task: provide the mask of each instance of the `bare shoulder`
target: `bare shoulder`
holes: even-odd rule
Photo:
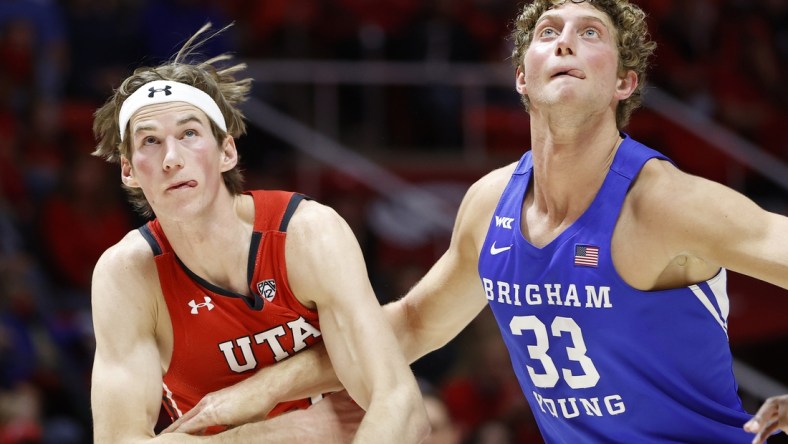
[[[474,183],[469,189],[466,198],[480,204],[486,203],[496,205],[504,189],[508,183],[516,167],[517,163],[515,162],[500,168],[495,169],[485,175]]]
[[[667,161],[651,160],[644,167],[628,195],[624,210],[633,215],[632,219],[642,232],[647,232],[654,238],[659,238],[665,247],[672,247],[670,253],[686,252],[691,255],[709,259],[718,264],[739,265],[732,259],[733,251],[721,251],[722,247],[743,249],[739,245],[775,238],[775,227],[781,226],[781,218],[764,210],[743,194],[719,183],[683,172]]]
[[[336,229],[344,224],[344,220],[333,208],[315,201],[304,199],[299,204],[288,225],[288,238],[294,236],[310,236],[328,230]]]
[[[309,263],[321,264],[325,259],[326,254],[331,254],[336,251],[340,251],[348,242],[355,243],[355,238],[350,228],[344,219],[331,207],[312,200],[303,200],[298,206],[288,225],[286,249],[289,269],[296,265],[305,265]]]
[[[680,170],[671,163],[660,159],[650,159],[643,167],[629,191],[628,198],[639,215],[652,210],[665,210],[664,206],[677,197],[678,190],[685,189],[691,185],[692,177]]]
[[[646,163],[631,189],[628,198],[628,203],[641,222],[651,222],[655,226],[683,226],[684,224],[703,225],[705,221],[716,219],[714,223],[720,223],[720,218],[730,220],[736,219],[730,211],[743,206],[754,210],[754,204],[746,197],[730,188],[716,182],[684,172],[669,162],[657,159],[653,159]]]
[[[477,252],[481,247],[489,224],[499,200],[514,171],[517,163],[513,163],[489,172],[470,186],[462,202],[458,213],[453,236],[454,240],[465,243],[469,241]]]
[[[331,280],[360,273],[356,271],[347,271],[352,266],[364,267],[363,257],[354,233],[346,222],[333,208],[314,201],[304,200],[299,204],[287,228],[287,238],[285,250],[288,280],[295,296],[306,307],[315,309],[315,303],[320,301],[327,294],[326,289],[337,284]]]
[[[150,246],[138,230],[133,230],[128,233],[117,243],[106,250],[99,259],[94,270],[94,279],[102,277],[103,274],[113,275],[121,273],[137,273],[155,271],[155,264],[153,260],[153,254]]]
[[[113,319],[112,313],[124,313],[129,314],[139,312],[134,310],[142,308],[146,312],[155,309],[157,297],[161,293],[157,270],[151,248],[138,230],[133,230],[117,243],[105,251],[98,261],[94,269],[92,283],[91,296],[94,318],[97,322],[101,318],[108,319],[111,323]]]
[[[298,258],[297,262],[306,263],[307,261],[319,264],[324,261],[326,256],[356,243],[356,239],[352,231],[342,216],[337,213],[333,208],[312,200],[303,200],[298,206],[288,225],[286,249],[288,260],[288,268],[292,267],[296,261],[289,258]]]

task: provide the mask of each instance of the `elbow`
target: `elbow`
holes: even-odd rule
[[[426,337],[422,334],[423,330],[419,313],[413,303],[405,298],[389,304],[384,307],[387,318],[398,341],[401,350],[409,364],[415,361],[430,351],[434,348],[426,344]]]
[[[407,436],[404,442],[410,442],[419,443],[425,440],[431,432],[431,427],[429,419],[423,399],[419,390],[406,398],[408,415],[406,419],[406,427],[403,429],[409,431]]]
[[[372,422],[386,432],[380,442],[405,444],[415,444],[423,442],[430,433],[431,427],[423,399],[416,385],[406,388],[400,383],[399,389],[373,396],[373,400],[364,418],[376,418]]]
[[[421,409],[422,412],[418,415],[418,418],[414,418],[412,426],[414,431],[415,438],[415,442],[421,442],[425,440],[430,435],[431,431],[431,425],[425,409],[422,402]]]

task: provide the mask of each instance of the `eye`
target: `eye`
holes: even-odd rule
[[[585,37],[597,37],[599,36],[599,32],[595,29],[593,28],[589,28],[585,30],[584,30],[582,34]]]
[[[196,130],[190,129],[186,129],[183,134],[185,138],[187,138],[196,137],[198,134]]]
[[[554,28],[546,27],[548,28],[544,28],[540,33],[540,37],[553,37],[557,36],[557,32]]]
[[[142,141],[143,145],[150,145],[155,144],[157,143],[157,139],[155,137],[151,136],[145,136]]]

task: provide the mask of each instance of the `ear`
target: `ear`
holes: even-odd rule
[[[121,170],[121,177],[123,184],[129,187],[138,189],[139,185],[134,176],[134,171],[130,161],[124,156],[120,158]]]
[[[233,137],[228,135],[223,142],[221,158],[220,160],[221,164],[221,172],[225,172],[230,170],[236,166],[238,162],[238,155],[236,146]]]
[[[527,95],[527,89],[522,64],[516,68],[516,75],[515,84],[517,92],[521,95]]]
[[[633,70],[627,71],[623,77],[619,77],[617,81],[616,88],[616,97],[619,101],[623,101],[631,96],[637,87],[639,83],[637,75]]]

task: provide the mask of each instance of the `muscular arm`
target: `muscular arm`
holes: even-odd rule
[[[92,310],[96,341],[96,350],[92,374],[91,395],[95,442],[143,442],[154,438],[153,430],[159,413],[162,385],[162,376],[160,358],[155,336],[156,317],[155,300],[147,281],[158,277],[150,252],[147,258],[132,233],[102,256],[94,270],[92,290]]]
[[[321,330],[328,353],[339,380],[352,396],[367,411],[353,442],[418,442],[429,432],[426,414],[415,379],[386,320],[370,284],[362,254],[355,237],[343,219],[331,209],[314,202],[304,202],[299,206],[289,226],[286,252],[290,285],[295,295],[306,304],[314,303],[318,310]]]
[[[639,179],[634,190],[641,196],[638,220],[642,222],[643,229],[648,230],[650,238],[657,239],[669,259],[683,255],[698,259],[711,269],[723,267],[788,289],[788,218],[765,211],[744,195],[720,184],[681,172],[667,162],[652,162],[643,170],[644,182]]]
[[[449,248],[420,281],[401,299],[387,305],[385,309],[407,359],[411,362],[443,346],[456,336],[473,320],[486,305],[486,301],[477,270],[479,253],[497,202],[512,170],[506,169],[492,172],[473,185],[466,194],[458,212]]]

